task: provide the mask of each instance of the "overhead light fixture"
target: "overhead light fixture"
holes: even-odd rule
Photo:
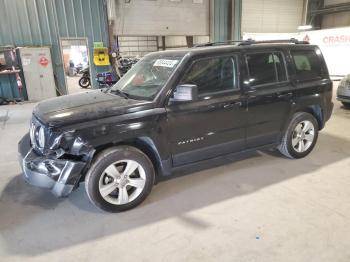
[[[300,30],[309,30],[313,28],[312,25],[301,25],[300,27],[299,25],[297,29]]]

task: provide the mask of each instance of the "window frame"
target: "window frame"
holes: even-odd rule
[[[257,88],[274,85],[277,85],[290,82],[289,81],[289,74],[287,65],[286,56],[282,50],[277,50],[279,51],[273,50],[263,50],[261,51],[253,51],[244,53],[244,60],[247,72],[248,80],[252,78],[251,77],[247,56],[250,55],[259,54],[263,54],[268,53],[273,55],[274,62],[275,76],[276,81],[273,82],[256,85],[251,85],[249,81],[249,86],[253,88]],[[278,74],[274,56],[276,53],[280,53],[282,57],[283,61],[283,66],[285,70],[286,78],[286,80],[280,81],[278,79]]]
[[[324,73],[324,70],[323,65],[321,60],[315,49],[292,49],[288,52],[290,53],[291,61],[292,64],[294,69],[295,75],[295,80],[299,82],[311,81],[323,79],[325,71]],[[312,78],[307,78],[303,79],[298,77],[298,72],[296,64],[294,58],[293,52],[313,52],[317,59],[320,64],[320,75],[317,76]],[[310,65],[312,69],[312,65],[310,63]]]
[[[232,58],[234,61],[235,68],[234,73],[236,74],[235,81],[235,88],[220,91],[201,94],[198,91],[198,100],[205,100],[209,97],[212,98],[230,93],[234,94],[236,92],[241,91],[240,82],[239,66],[240,66],[239,62],[239,58],[237,53],[231,53],[229,54],[224,54],[205,56],[191,59],[187,68],[181,75],[172,91],[172,94],[175,90],[177,85],[181,82],[183,78],[192,68],[194,64],[198,61],[199,61],[218,58]]]

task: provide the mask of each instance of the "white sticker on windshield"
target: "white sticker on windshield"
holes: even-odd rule
[[[173,68],[178,62],[178,60],[174,60],[162,59],[157,59],[154,64],[153,66],[157,66],[166,67]]]

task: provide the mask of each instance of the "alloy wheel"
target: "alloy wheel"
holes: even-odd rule
[[[146,183],[146,176],[145,171],[140,164],[133,160],[120,160],[108,166],[104,171],[100,177],[99,182],[99,191],[102,197],[108,202],[115,205],[122,205],[130,203],[134,200],[140,195],[144,188]]]
[[[295,128],[292,134],[292,146],[295,151],[299,153],[302,153],[308,150],[313,143],[313,142],[315,138],[315,128],[312,122],[307,120],[300,122]]]

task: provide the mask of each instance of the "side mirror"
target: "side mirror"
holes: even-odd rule
[[[194,101],[198,99],[198,89],[197,85],[189,84],[181,84],[183,85],[178,85],[175,90],[171,99],[170,100],[171,102],[175,102],[180,101],[178,102],[187,101]]]

